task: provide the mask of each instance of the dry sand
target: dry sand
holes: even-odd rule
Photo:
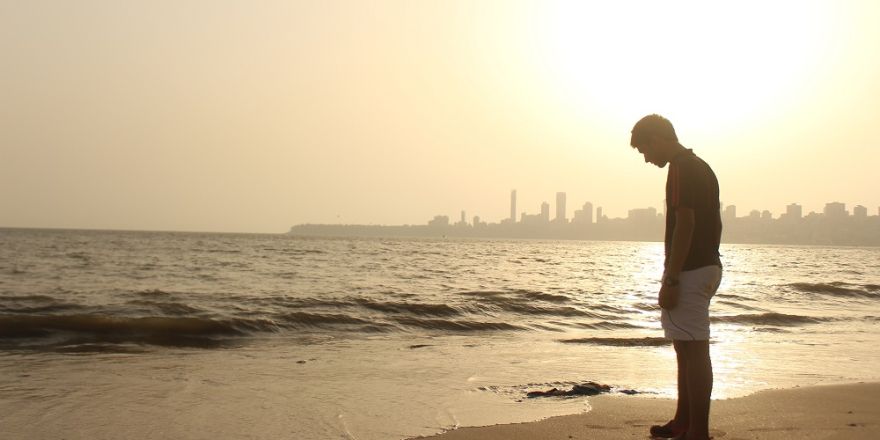
[[[765,440],[784,439],[880,439],[880,383],[844,384],[764,391],[742,398],[713,401],[711,422],[713,438],[726,440],[757,439]],[[631,396],[600,396],[589,399],[593,410],[584,414],[556,417],[537,422],[458,429],[427,438],[439,440],[494,440],[647,439],[649,425],[667,422],[674,410],[674,400]]]

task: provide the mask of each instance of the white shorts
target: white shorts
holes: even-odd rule
[[[693,270],[680,272],[679,281],[679,296],[677,306],[670,310],[662,309],[661,316],[661,322],[666,339],[693,341],[709,340],[710,335],[709,324],[709,303],[720,285],[722,270],[719,266],[712,265]]]

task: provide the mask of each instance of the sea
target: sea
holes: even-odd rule
[[[273,234],[246,234],[0,229],[0,438],[83,439],[405,439],[467,426],[521,422],[590,411],[590,397],[528,397],[531,391],[567,390],[586,381],[606,385],[622,399],[675,397],[675,357],[669,341],[663,339],[656,299],[663,259],[663,243],[630,242],[388,238],[320,238]],[[712,329],[711,349],[715,371],[714,399],[734,398],[765,389],[880,380],[880,248],[722,244],[723,282],[711,305]],[[657,421],[666,421],[671,414],[657,414]]]

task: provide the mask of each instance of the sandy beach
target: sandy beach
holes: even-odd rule
[[[712,423],[712,435],[717,439],[733,440],[758,439],[764,440],[787,439],[880,439],[880,383],[859,383],[843,385],[830,385],[763,391],[749,396],[713,402]],[[482,427],[462,428],[426,438],[443,440],[594,439],[649,439],[648,431],[649,425],[666,422],[674,410],[674,400],[629,396],[605,396],[590,398],[592,410],[584,414],[556,417],[536,422]]]

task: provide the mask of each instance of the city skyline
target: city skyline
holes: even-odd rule
[[[566,213],[567,197],[565,192],[556,192],[555,216],[551,218],[551,208],[549,202],[542,202],[538,213],[521,212],[518,221],[513,215],[518,206],[517,191],[513,189],[510,194],[511,215],[495,223],[484,221],[478,214],[469,218],[463,209],[454,223],[449,215],[437,214],[425,224],[408,225],[298,224],[290,228],[289,234],[307,236],[334,236],[389,237],[394,236],[435,237],[558,239],[644,241],[663,241],[665,212],[653,207],[629,209],[626,217],[608,217],[601,206],[594,207],[591,202],[585,202],[569,221]],[[876,215],[870,215],[866,206],[858,205],[850,212],[842,202],[827,202],[821,213],[811,212],[804,214],[802,206],[796,203],[787,204],[785,212],[774,218],[770,211],[752,209],[745,215],[739,216],[735,205],[724,206],[721,211],[723,243],[753,243],[819,245],[847,245],[880,246],[880,206]]]
[[[799,219],[806,216],[822,215],[836,217],[845,217],[850,216],[857,217],[880,216],[880,206],[876,207],[875,214],[871,214],[871,209],[866,206],[859,204],[852,207],[852,212],[848,209],[846,203],[836,201],[826,202],[821,212],[811,211],[804,213],[803,206],[796,202],[790,203],[784,207],[785,211],[774,216],[773,211],[768,210],[750,209],[746,215],[737,215],[746,212],[738,210],[738,206],[734,204],[725,205],[722,200],[721,207],[722,219],[748,218],[769,220],[773,219],[792,218]],[[589,223],[612,219],[626,219],[635,216],[641,217],[651,210],[659,214],[657,207],[629,208],[626,217],[611,217],[606,215],[600,205],[595,206],[591,201],[586,201],[580,209],[574,209],[570,222]],[[517,216],[517,190],[513,189],[510,193],[510,216],[501,219],[498,223],[516,223],[551,222],[550,213],[551,205],[546,201],[542,201],[537,214],[531,214],[527,211],[521,211]],[[551,221],[559,223],[568,223],[567,192],[556,192],[556,203],[553,207],[555,215]],[[461,210],[460,224],[472,224],[487,223],[484,216],[476,215],[467,222],[466,210]],[[436,214],[433,220],[443,217],[451,218],[444,214]],[[665,213],[665,201],[660,207]]]

